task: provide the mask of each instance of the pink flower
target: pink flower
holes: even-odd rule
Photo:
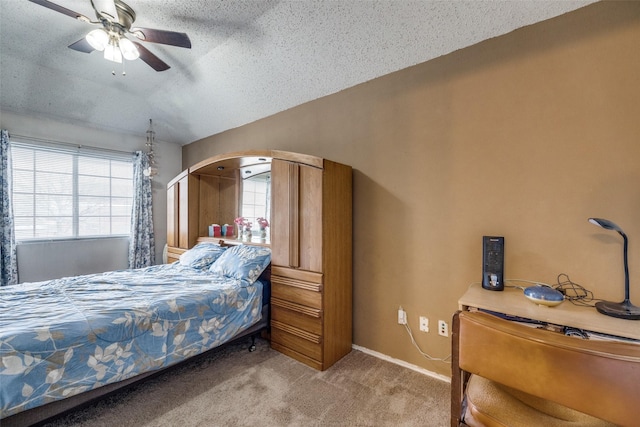
[[[234,223],[241,226],[246,224],[246,219],[243,217],[237,217],[234,221]]]
[[[256,222],[257,221],[260,227],[261,228],[265,228],[269,226],[269,223],[267,219],[260,217],[261,218],[257,218]]]

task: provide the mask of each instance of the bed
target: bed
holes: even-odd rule
[[[125,270],[32,283],[0,288],[0,425],[25,425],[40,421],[94,397],[181,362],[267,325],[266,311],[268,283],[263,273],[270,263],[270,250],[264,247],[244,245],[225,247],[210,243],[201,243],[185,253],[174,263],[133,270]]]

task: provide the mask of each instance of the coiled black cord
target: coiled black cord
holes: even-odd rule
[[[589,307],[595,307],[595,302],[601,300],[593,298],[593,293],[582,286],[574,282],[572,282],[567,274],[562,273],[557,276],[557,284],[552,287],[565,295],[565,300],[569,301],[575,305]]]

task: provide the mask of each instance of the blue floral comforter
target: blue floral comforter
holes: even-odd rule
[[[258,280],[251,285],[203,270],[186,267],[174,264],[60,279],[0,288],[0,418],[111,383],[120,381],[144,372],[160,369],[222,344],[261,319],[262,283]]]

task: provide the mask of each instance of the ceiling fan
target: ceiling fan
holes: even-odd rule
[[[87,23],[94,24],[99,24],[103,27],[89,32],[86,37],[68,46],[70,48],[81,52],[90,53],[96,50],[104,52],[104,58],[114,62],[121,63],[123,59],[130,60],[141,59],[155,70],[161,72],[171,67],[138,42],[129,40],[125,35],[129,34],[143,41],[157,43],[186,48],[191,48],[191,42],[187,34],[183,33],[147,28],[131,27],[136,18],[134,10],[121,0],[90,0],[92,6],[96,13],[97,21],[93,21],[86,16],[46,0],[29,0],[32,2]]]

